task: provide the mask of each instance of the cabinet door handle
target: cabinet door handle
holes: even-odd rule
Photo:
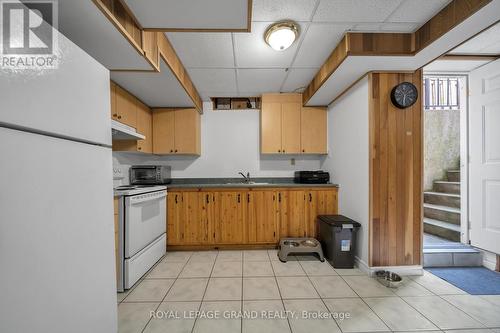
[[[120,114],[118,117],[118,119],[121,119],[122,118]]]
[[[113,114],[113,117],[116,118],[118,116],[115,112],[115,114]]]
[[[171,149],[170,152],[171,153],[175,152]]]
[[[179,150],[175,149],[175,153],[179,152],[177,151]]]
[[[281,153],[281,150],[278,150],[278,153]]]
[[[278,201],[281,202],[281,193],[279,193],[278,196]]]
[[[138,150],[142,150],[142,147],[138,147]]]
[[[240,194],[238,194],[237,198],[237,202],[240,203]]]
[[[285,150],[283,148],[283,153],[285,153]]]
[[[312,195],[313,194],[309,193],[309,202],[312,202]]]
[[[247,197],[247,202],[250,203],[250,195],[248,192]]]
[[[209,194],[206,194],[206,203],[209,204]]]
[[[302,152],[305,152],[305,149],[302,149]]]
[[[179,196],[175,195],[175,202],[177,205],[178,201],[178,197]]]

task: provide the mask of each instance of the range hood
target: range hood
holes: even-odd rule
[[[145,136],[141,134],[137,133],[135,129],[129,126],[123,124],[114,120],[111,120],[112,140],[144,140]]]

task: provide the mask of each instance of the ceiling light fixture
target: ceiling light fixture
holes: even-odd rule
[[[285,50],[291,46],[297,38],[299,34],[298,26],[295,22],[291,21],[284,21],[275,23],[268,27],[264,35],[264,38],[267,44],[272,48],[277,51],[281,51]]]

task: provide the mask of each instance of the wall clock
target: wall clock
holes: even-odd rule
[[[391,92],[391,100],[394,105],[399,108],[402,109],[412,106],[416,101],[418,97],[418,91],[415,85],[409,82],[402,82],[393,88]]]

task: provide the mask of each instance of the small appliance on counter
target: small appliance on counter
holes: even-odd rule
[[[169,184],[171,181],[171,167],[162,165],[138,165],[134,166],[131,166],[129,170],[130,185],[154,185]]]
[[[296,171],[294,175],[294,183],[313,184],[325,184],[329,183],[330,179],[330,177],[329,173],[321,170],[317,170],[319,171]]]

